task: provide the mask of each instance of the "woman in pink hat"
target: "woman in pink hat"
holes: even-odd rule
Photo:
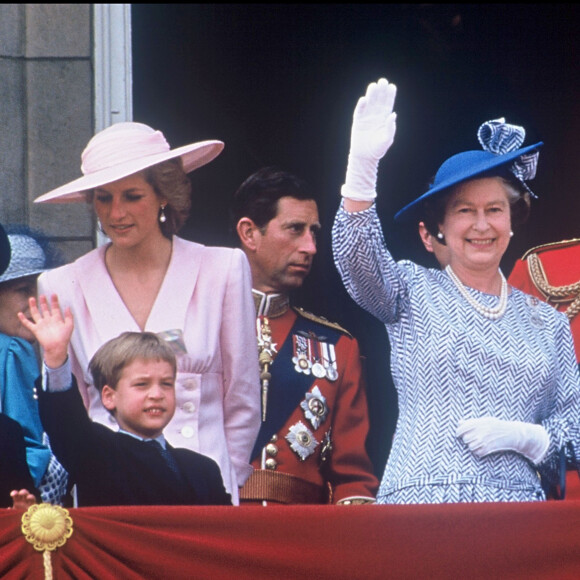
[[[191,186],[187,174],[214,159],[224,149],[221,141],[203,141],[171,150],[162,133],[140,123],[128,122],[113,125],[93,136],[82,154],[82,177],[37,198],[35,203],[60,203],[90,201],[103,231],[111,240],[72,263],[43,274],[39,279],[39,294],[58,295],[62,307],[70,307],[75,318],[75,330],[71,341],[70,362],[89,413],[93,419],[112,428],[111,416],[103,407],[88,370],[88,362],[103,343],[125,331],[152,331],[163,335],[173,346],[178,356],[178,371],[176,387],[177,410],[165,433],[172,446],[189,448],[212,457],[220,466],[225,484],[234,504],[238,504],[238,489],[251,473],[250,453],[260,425],[259,379],[255,347],[255,337],[250,270],[243,252],[237,249],[204,246],[175,236],[187,218],[191,204]]]

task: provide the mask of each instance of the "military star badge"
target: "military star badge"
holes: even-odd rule
[[[329,410],[325,398],[322,394],[318,386],[314,386],[312,392],[306,393],[305,399],[299,404],[304,411],[305,416],[310,422],[315,431],[325,421]]]
[[[288,433],[285,438],[289,443],[292,450],[299,456],[302,461],[314,453],[318,443],[311,431],[299,420],[295,425],[291,426]]]

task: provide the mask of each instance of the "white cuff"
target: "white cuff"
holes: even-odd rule
[[[544,459],[548,451],[550,443],[550,436],[544,427],[540,425],[530,425],[529,429],[533,431],[534,435],[530,438],[529,442],[526,446],[524,453],[525,456],[536,465],[540,464]]]
[[[373,201],[376,197],[376,186],[378,167],[379,161],[371,158],[360,157],[349,155],[345,180],[345,182],[341,189],[341,196],[357,201]]]

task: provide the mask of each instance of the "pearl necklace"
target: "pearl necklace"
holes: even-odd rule
[[[445,270],[459,291],[474,309],[485,317],[491,320],[496,320],[502,317],[507,307],[508,287],[506,280],[501,270],[499,271],[501,278],[501,290],[498,305],[494,308],[485,306],[480,303],[469,293],[464,285],[453,271],[450,265],[447,265]]]

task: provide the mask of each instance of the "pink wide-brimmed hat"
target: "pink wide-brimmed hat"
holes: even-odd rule
[[[86,200],[85,191],[113,182],[164,161],[178,157],[182,159],[184,172],[188,173],[208,163],[220,154],[224,147],[224,143],[217,140],[202,141],[171,150],[163,134],[142,123],[132,122],[121,122],[104,129],[92,137],[81,155],[81,169],[83,176],[40,196],[33,201],[37,203],[66,203]]]

